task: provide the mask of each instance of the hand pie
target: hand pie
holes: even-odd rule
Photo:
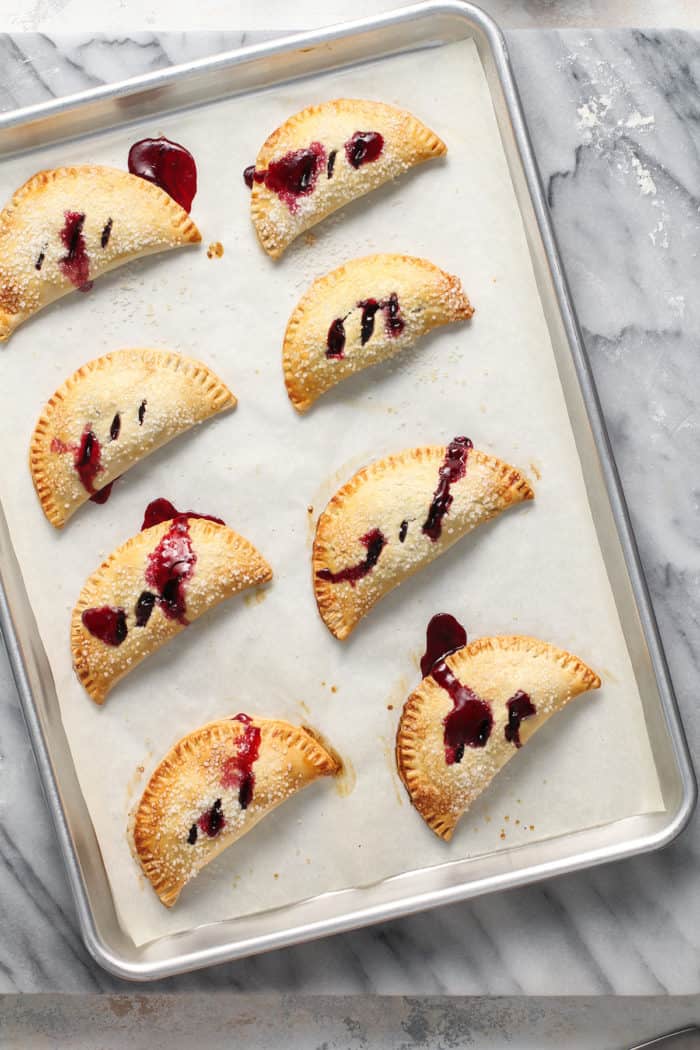
[[[469,438],[457,437],[449,445],[417,448],[381,459],[360,470],[335,494],[318,520],[312,556],[314,588],[320,615],[335,637],[344,640],[371,608],[403,580],[434,560],[468,532],[515,503],[535,498],[528,481],[513,467],[474,448]]]
[[[200,241],[202,236],[186,211],[160,188],[142,178],[110,167],[78,166],[39,172],[20,188],[0,215],[0,341],[7,340],[14,330],[31,315],[76,288],[87,292],[95,278],[135,258]]]
[[[260,243],[271,257],[278,258],[296,237],[342,206],[393,179],[409,168],[446,152],[446,146],[434,133],[409,113],[388,104],[356,99],[340,99],[309,107],[294,115],[268,137],[257,157],[255,166],[245,170],[246,183],[252,188],[251,215]]]
[[[337,774],[341,764],[306,730],[282,721],[241,715],[213,722],[187,735],[174,746],[156,768],[146,788],[136,812],[133,827],[133,843],[139,862],[163,904],[172,907],[186,883],[216,856],[248,832],[273,809],[320,777]]]
[[[236,399],[218,377],[200,362],[169,351],[149,349],[130,349],[110,353],[83,366],[58,389],[45,407],[33,433],[30,449],[30,468],[37,493],[47,519],[59,529],[86,500],[106,501],[113,481],[141,459],[191,427],[236,404]]]
[[[438,326],[470,318],[474,311],[462,289],[461,282],[424,259],[395,254],[384,254],[355,259],[315,281],[297,306],[287,326],[283,350],[284,377],[289,397],[296,410],[303,412],[325,391],[352,374],[393,356],[410,346],[422,335]]]
[[[85,584],[72,615],[71,647],[76,674],[93,700],[100,705],[116,683],[146,657],[172,638],[209,609],[246,588],[267,582],[272,578],[271,569],[257,550],[245,539],[227,527],[208,520],[180,516],[142,531],[113,552]]]
[[[553,714],[582,692],[600,687],[600,678],[575,656],[536,639],[523,636],[481,638],[437,663],[405,704],[398,729],[396,751],[398,771],[418,812],[437,835],[449,841],[461,816],[523,744]]]

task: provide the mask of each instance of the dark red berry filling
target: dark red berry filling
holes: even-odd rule
[[[435,665],[445,660],[448,655],[464,647],[467,643],[467,634],[464,628],[451,614],[441,613],[432,617],[428,625],[426,635],[426,651],[421,660],[420,666],[423,677],[428,676]]]
[[[108,244],[110,239],[113,226],[113,219],[109,218],[102,230],[101,237],[101,246],[104,250]]]
[[[529,695],[520,689],[507,703],[508,715],[508,722],[504,730],[506,740],[513,743],[518,749],[522,746],[520,738],[520,724],[524,719],[536,714],[536,709]]]
[[[153,139],[148,137],[133,144],[129,152],[128,161],[129,172],[155,184],[161,188],[187,212],[191,210],[192,203],[197,191],[197,170],[195,161],[192,155],[185,147],[164,137]]]
[[[117,440],[119,436],[121,427],[121,418],[119,413],[116,413],[114,417],[110,426],[110,436],[112,440]]]
[[[465,476],[469,451],[474,447],[471,440],[465,437],[456,437],[448,446],[444,460],[439,471],[439,482],[434,494],[426,520],[422,527],[422,531],[433,541],[437,541],[441,535],[443,519],[448,512],[453,501],[453,497],[450,491],[451,485]]]
[[[155,593],[158,604],[166,617],[176,620],[184,626],[188,624],[185,614],[186,610],[184,587],[186,582],[192,575],[197,558],[192,546],[187,517],[177,517],[172,522],[171,526],[161,539],[153,553],[149,554],[145,574],[146,581]]]
[[[461,762],[465,747],[483,748],[487,743],[493,727],[493,719],[489,703],[481,698],[467,686],[460,682],[444,662],[440,662],[431,668],[430,675],[450,696],[454,706],[443,721],[444,729],[444,743],[446,762],[449,765]]]
[[[361,346],[365,345],[373,335],[375,326],[375,317],[378,311],[384,312],[385,326],[385,331],[388,336],[396,337],[401,334],[405,326],[404,320],[400,317],[400,307],[397,293],[392,293],[387,300],[366,299],[357,303],[357,308],[362,310],[361,325]],[[345,317],[335,319],[329,327],[326,348],[326,357],[340,359],[344,357],[345,340],[346,336],[344,323],[349,315]]]
[[[360,542],[367,548],[367,555],[362,561],[353,566],[334,572],[328,569],[322,569],[317,572],[317,577],[333,583],[348,582],[353,586],[358,581],[366,576],[377,563],[387,541],[381,530],[375,528],[360,538]]]
[[[326,357],[334,359],[340,359],[344,358],[344,352],[346,336],[343,318],[337,318],[331,324],[328,331],[326,353]]]
[[[117,647],[124,641],[128,633],[125,610],[108,606],[96,608],[90,608],[83,611],[81,619],[84,626],[92,635],[107,645]]]
[[[89,279],[89,262],[83,230],[86,214],[67,211],[64,214],[64,225],[60,232],[60,238],[68,254],[60,259],[58,264],[62,274],[78,288],[84,290],[89,290],[91,283]]]
[[[235,755],[231,756],[224,761],[221,778],[221,785],[226,788],[238,788],[238,797],[241,808],[245,810],[252,801],[255,783],[255,776],[252,766],[259,756],[260,738],[260,729],[252,724],[251,719],[246,714],[240,714],[234,717],[244,725],[243,732],[236,741],[237,751]]]
[[[348,162],[353,168],[357,169],[363,165],[377,160],[383,151],[384,139],[380,133],[371,131],[363,132],[357,131],[345,144],[345,151]]]
[[[219,797],[214,803],[210,810],[201,815],[197,823],[200,830],[211,838],[216,837],[226,825],[226,821],[222,809],[222,801]],[[190,838],[192,834],[192,829],[190,829]]]
[[[53,437],[50,448],[52,452],[61,454],[72,452],[74,459],[74,466],[86,491],[91,494],[95,493],[95,479],[98,473],[104,469],[101,464],[101,446],[89,423],[85,427],[78,445],[65,443],[61,439]]]
[[[208,520],[218,524],[225,525],[224,521],[220,518],[191,511],[179,512],[171,502],[164,498],[157,498],[149,503],[145,511],[141,531],[172,519],[179,518],[187,519],[191,518]]]

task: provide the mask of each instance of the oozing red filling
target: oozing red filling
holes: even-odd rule
[[[448,512],[453,501],[453,497],[450,491],[452,484],[465,476],[469,451],[473,448],[472,442],[467,437],[456,437],[448,446],[443,463],[439,471],[439,483],[434,493],[427,517],[422,527],[422,531],[433,541],[437,541],[441,535],[443,519]]]
[[[129,172],[157,185],[189,213],[197,190],[197,172],[195,160],[190,152],[183,146],[164,137],[154,139],[147,138],[134,143],[129,151],[128,162]]]
[[[364,346],[372,336],[374,332],[376,313],[381,310],[384,314],[386,336],[396,337],[401,334],[405,326],[404,320],[400,317],[400,307],[397,293],[392,293],[387,300],[366,299],[357,303],[357,308],[362,310],[361,325],[361,345]],[[344,352],[346,336],[344,323],[349,314],[344,317],[335,319],[331,324],[328,331],[326,347],[326,357],[340,359],[344,358]]]
[[[368,574],[377,563],[387,541],[381,530],[374,528],[360,538],[360,542],[367,548],[367,555],[362,561],[353,566],[334,572],[328,569],[322,569],[317,572],[317,577],[334,583],[349,582],[351,586]]]
[[[236,753],[225,760],[222,771],[221,780],[222,786],[228,788],[238,788],[238,797],[241,808],[246,809],[252,800],[255,786],[255,775],[252,766],[259,756],[260,738],[260,729],[252,724],[248,715],[240,714],[234,717],[244,725],[243,733],[239,735],[236,744],[237,749]]]
[[[222,800],[217,798],[210,810],[206,811],[199,819],[197,824],[201,830],[209,837],[216,837],[226,825],[226,821],[222,811]]]
[[[157,498],[149,503],[145,510],[141,531],[166,521],[176,518],[192,518],[208,520],[218,524],[226,524],[223,520],[213,516],[190,511],[179,512],[171,502],[164,498]]]
[[[61,454],[72,452],[74,459],[74,466],[86,491],[91,494],[95,493],[95,479],[98,473],[104,470],[101,464],[101,444],[88,423],[85,427],[78,445],[66,443],[59,438],[53,437],[50,448],[52,452]],[[102,502],[106,501],[107,495]]]
[[[276,161],[272,161],[267,169],[257,170],[254,164],[244,168],[243,177],[248,188],[252,189],[254,182],[263,183],[283,200],[292,212],[297,210],[299,197],[308,195],[314,190],[321,170],[325,167],[327,180],[333,177],[338,149],[333,149],[327,154],[324,145],[314,141],[309,147],[288,152]],[[384,144],[383,136],[377,132],[363,132],[357,131],[343,146],[349,164],[356,169],[367,163],[377,160],[382,152]]]
[[[423,677],[428,676],[435,665],[443,661],[450,654],[464,647],[467,643],[467,634],[464,628],[451,614],[441,613],[433,616],[428,625],[426,635],[426,651],[421,660],[420,666]]]
[[[461,762],[464,752],[465,746],[480,748],[486,746],[494,724],[489,703],[478,696],[472,689],[460,682],[444,662],[440,662],[431,669],[430,675],[450,696],[453,702],[453,708],[443,720],[445,756],[447,765]]]
[[[125,610],[108,606],[96,608],[90,608],[83,611],[81,619],[84,626],[92,635],[107,645],[118,646],[126,639],[128,631]]]
[[[155,593],[157,602],[166,617],[176,620],[184,626],[188,624],[186,617],[185,584],[192,575],[197,558],[192,546],[187,517],[176,517],[154,551],[149,555],[145,573],[146,581]]]
[[[520,724],[524,719],[536,714],[536,708],[529,695],[521,690],[518,690],[511,699],[507,701],[508,717],[508,722],[504,729],[506,741],[513,742],[517,749],[522,746],[520,738]]]
[[[380,133],[371,131],[363,132],[357,131],[345,144],[345,153],[349,164],[356,169],[367,163],[376,161],[382,152],[384,143],[384,138]]]
[[[60,238],[66,250],[67,254],[58,261],[59,268],[64,276],[80,289],[89,290],[91,283],[89,279],[89,260],[86,249],[85,239],[82,233],[86,214],[69,211],[65,211],[64,216],[64,225],[60,232]]]

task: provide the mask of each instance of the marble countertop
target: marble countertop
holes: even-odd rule
[[[508,41],[579,317],[592,363],[692,750],[700,750],[700,713],[696,697],[700,655],[700,544],[698,534],[700,435],[698,253],[700,246],[700,68],[698,35],[680,31],[538,31],[510,31]],[[665,851],[559,879],[152,985],[145,991],[214,990],[340,994],[563,995],[697,993],[700,989],[700,897],[695,865],[700,865],[700,817],[694,816],[688,829]],[[4,654],[0,654],[0,991],[91,992],[129,989],[93,964],[80,940],[69,890]],[[5,110],[239,44],[241,33],[142,33],[114,38],[28,34],[0,35],[0,108]]]

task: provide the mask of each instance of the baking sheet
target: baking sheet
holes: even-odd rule
[[[482,68],[472,41],[390,59],[108,133],[2,164],[4,197],[38,168],[91,161],[124,167],[129,144],[144,134],[166,134],[193,149],[201,181],[192,215],[203,230],[203,248],[144,261],[98,282],[90,296],[72,296],[25,325],[2,352],[3,396],[17,425],[6,432],[0,491],[17,555],[53,672],[63,719],[125,931],[139,944],[161,935],[424,867],[598,825],[663,807],[636,685],[597,542],[520,220]],[[582,698],[545,726],[479,800],[449,846],[435,839],[412,810],[394,771],[393,740],[402,702],[420,677],[417,667],[428,618],[441,609],[457,614],[471,634],[531,633],[576,652],[604,676],[603,690]],[[391,451],[423,443],[445,443],[458,432],[522,469],[535,483],[537,500],[483,527],[385,600],[343,645],[332,639],[316,614],[308,559],[314,521],[331,493],[360,465]],[[157,761],[178,738],[199,724],[240,710],[314,725],[341,751],[349,768],[340,783],[321,782],[292,800],[203,872],[168,913],[134,866],[125,836],[127,816]],[[126,679],[100,709],[95,708],[72,675],[68,640],[70,612],[86,576],[139,526],[146,502],[162,494],[177,505],[219,515],[258,546],[276,571],[272,586],[214,610]],[[240,399],[236,411],[174,442],[128,473],[104,507],[87,505],[59,535],[43,520],[25,464],[29,437],[43,403],[68,374],[91,357],[128,345],[166,346],[200,358],[216,369]],[[274,264],[261,253],[250,225],[242,169],[254,159],[264,134],[307,103],[341,95],[377,97],[413,110],[449,144],[449,154],[333,217]],[[281,376],[280,348],[287,317],[313,277],[369,250],[421,254],[460,276],[478,312],[471,324],[434,333],[406,355],[342,385],[300,419],[288,404]],[[208,242],[222,241],[224,257],[207,259]]]

